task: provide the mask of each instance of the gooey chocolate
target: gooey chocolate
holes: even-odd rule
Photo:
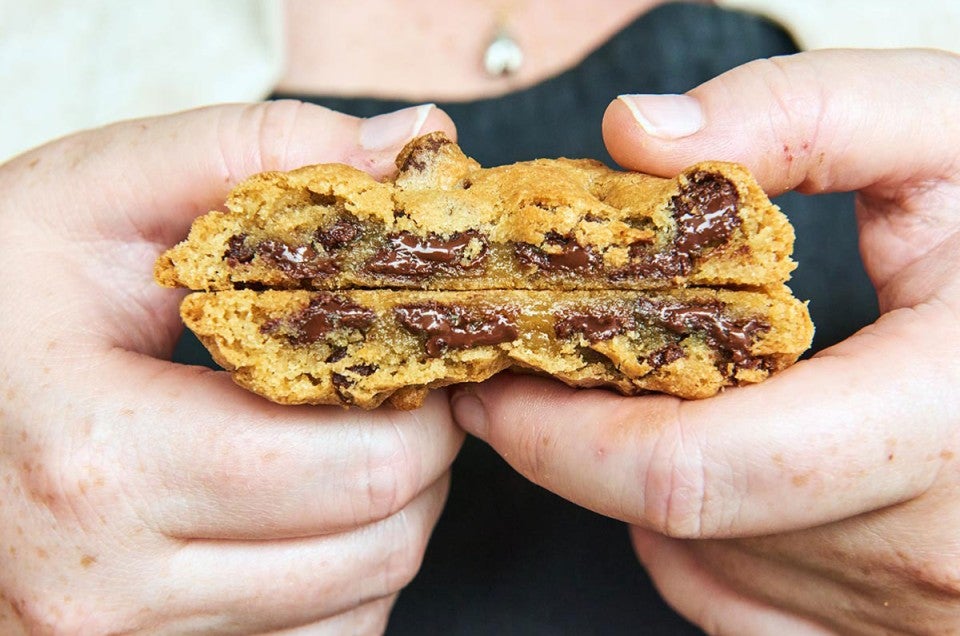
[[[402,232],[388,236],[384,247],[375,253],[364,266],[364,270],[371,273],[403,278],[423,277],[439,273],[451,273],[472,269],[481,264],[485,258],[488,245],[487,241],[476,229],[452,234],[448,239],[434,233],[425,236],[421,236],[408,232]],[[479,252],[468,259],[468,249],[473,242],[479,242]]]
[[[544,237],[544,244],[559,247],[559,251],[548,251],[529,243],[514,243],[514,252],[519,262],[526,266],[550,272],[567,272],[588,273],[596,269],[601,262],[598,254],[591,248],[582,246],[571,236],[563,236],[555,232],[547,232]]]
[[[322,257],[312,245],[291,246],[283,242],[271,239],[267,239],[259,243],[255,248],[256,254],[291,278],[300,280],[324,277],[334,274],[340,269],[333,258]]]
[[[293,343],[299,345],[309,344],[324,339],[326,335],[335,330],[344,328],[364,331],[370,328],[376,320],[376,314],[371,310],[335,294],[321,293],[314,296],[307,307],[297,313],[282,319],[269,321],[261,327],[261,332],[270,334],[282,329]],[[346,352],[337,349],[329,356],[335,361],[343,358]]]
[[[399,324],[412,333],[425,337],[424,347],[429,357],[438,357],[449,349],[462,349],[487,345],[494,345],[515,340],[519,334],[516,322],[516,312],[507,308],[468,308],[437,303],[424,303],[398,306],[394,308],[394,314]]]
[[[640,316],[657,322],[672,332],[683,335],[693,332],[702,332],[711,346],[726,352],[735,363],[746,363],[754,358],[751,352],[752,345],[758,335],[769,330],[769,325],[757,319],[735,320],[724,314],[724,305],[717,301],[698,304],[670,303],[657,302],[641,298],[637,303],[637,311]]]
[[[669,278],[688,275],[693,269],[696,259],[703,251],[726,243],[743,221],[738,214],[739,194],[734,184],[720,174],[704,171],[699,171],[692,174],[676,196],[671,198],[677,230],[671,247],[663,251],[653,251],[644,242],[631,245],[629,256],[633,262],[611,273],[611,278],[618,279],[641,277]]]
[[[586,310],[579,311],[568,309],[564,309],[556,315],[554,330],[557,337],[563,339],[569,338],[576,334],[580,334],[593,343],[612,338],[635,326],[633,316],[626,312],[608,309],[590,311]]]
[[[312,241],[298,245],[292,245],[276,239],[266,239],[252,244],[247,234],[238,234],[230,237],[224,257],[231,266],[249,263],[257,256],[289,277],[298,280],[326,277],[339,272],[339,264],[330,255],[357,239],[363,233],[360,226],[354,219],[340,218],[329,226],[317,229],[312,236]],[[321,255],[312,243],[316,243],[322,246],[327,255]]]
[[[758,334],[769,330],[769,326],[758,319],[736,320],[726,315],[723,304],[717,301],[700,303],[668,303],[645,299],[639,299],[633,311],[625,307],[615,308],[602,308],[564,309],[555,315],[554,331],[558,338],[567,339],[579,334],[592,343],[606,340],[634,328],[638,322],[656,323],[677,334],[684,335],[696,332],[702,333],[711,346],[726,353],[732,361],[740,366],[752,368],[763,365],[751,352],[751,348]],[[650,355],[647,361],[656,369],[683,356],[682,348],[672,343]]]

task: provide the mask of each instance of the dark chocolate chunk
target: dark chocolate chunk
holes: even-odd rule
[[[683,349],[677,343],[671,343],[651,354],[646,358],[647,362],[656,370],[665,365],[684,357]]]
[[[323,277],[331,275],[337,272],[339,268],[334,259],[321,257],[311,245],[290,246],[283,242],[271,239],[267,239],[259,243],[256,248],[256,253],[267,262],[288,276],[297,280]]]
[[[671,278],[685,276],[691,272],[693,267],[693,260],[692,255],[673,251],[659,252],[634,250],[631,246],[631,255],[634,261],[611,272],[610,279],[617,280],[640,277],[651,278]]]
[[[373,364],[360,364],[347,367],[347,371],[348,370],[358,375],[366,377],[374,373],[378,368],[378,366]]]
[[[314,240],[321,245],[329,252],[337,250],[345,246],[360,236],[362,232],[361,228],[358,222],[344,218],[340,218],[330,226],[325,228],[319,228],[314,234]]]
[[[387,236],[387,245],[379,250],[364,266],[365,270],[372,273],[403,278],[419,277],[442,273],[449,273],[471,269],[481,264],[486,257],[488,242],[476,229],[452,234],[448,239],[433,233],[426,236],[421,236],[408,232]],[[466,263],[467,249],[474,240],[480,241],[480,252]]]
[[[347,391],[355,382],[355,381],[344,375],[335,372],[331,374],[332,384],[334,385],[334,389],[341,401],[345,404],[352,404],[354,400],[352,396]]]
[[[242,263],[248,263],[255,257],[255,250],[246,244],[247,234],[238,234],[230,237],[228,241],[228,248],[224,255],[224,257],[232,267]]]
[[[345,357],[347,353],[347,347],[343,346],[333,346],[331,352],[325,360],[326,363],[333,363],[337,362]]]
[[[326,207],[343,206],[344,199],[332,193],[320,193],[308,190],[308,198],[312,204]]]
[[[631,246],[629,253],[632,262],[612,272],[609,276],[614,280],[639,277],[670,278],[685,276],[692,272],[695,262],[702,252],[727,242],[734,231],[743,222],[738,213],[739,194],[734,183],[719,174],[703,171],[692,174],[672,201],[677,228],[673,242],[663,250],[655,251],[648,245],[637,243]]]
[[[427,354],[431,357],[438,357],[448,349],[463,349],[477,346],[494,345],[515,340],[519,333],[516,323],[516,312],[508,308],[468,308],[437,303],[418,304],[397,306],[393,309],[397,320],[406,330],[419,335],[426,336],[425,347]]]
[[[557,246],[561,249],[557,252],[549,252],[532,244],[526,243],[514,243],[514,251],[517,258],[523,265],[551,272],[570,272],[587,273],[596,269],[600,264],[600,256],[589,246],[582,246],[571,236],[563,236],[555,232],[548,232],[544,238],[544,245]]]
[[[606,309],[563,310],[556,315],[554,330],[557,337],[563,339],[569,338],[575,334],[581,334],[591,342],[596,342],[609,339],[633,327],[634,321],[633,316],[625,312]]]
[[[311,343],[322,339],[332,331],[343,328],[364,331],[373,325],[377,315],[372,311],[335,294],[321,293],[313,297],[307,307],[286,319],[272,320],[261,326],[261,333],[274,333],[284,326],[289,339],[295,344],[302,345]],[[338,349],[334,349],[327,362],[343,359],[341,354],[338,358]]]
[[[677,235],[674,241],[675,246],[681,253],[698,254],[707,248],[714,247],[727,242],[735,229],[743,223],[738,213],[739,195],[735,185],[720,174],[703,171],[698,171],[691,176],[678,195],[672,198],[677,226]]]
[[[769,330],[770,326],[757,319],[735,320],[724,314],[724,304],[717,301],[693,304],[656,302],[648,299],[640,299],[637,304],[637,312],[640,317],[650,320],[654,320],[676,334],[688,334],[694,332],[702,332],[710,345],[728,354],[732,360],[736,363],[752,358],[751,347],[758,334]]]

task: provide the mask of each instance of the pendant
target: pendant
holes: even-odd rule
[[[492,77],[508,76],[518,71],[523,62],[523,52],[515,40],[508,35],[505,31],[501,30],[492,39],[483,56],[483,62],[486,73]]]

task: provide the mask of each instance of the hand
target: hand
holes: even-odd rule
[[[625,167],[669,175],[700,159],[726,159],[746,163],[772,195],[794,188],[807,192],[856,191],[862,256],[881,303],[882,318],[852,337],[760,385],[730,390],[710,400],[686,402],[667,396],[625,398],[601,391],[573,390],[543,379],[509,376],[454,395],[455,418],[469,431],[484,438],[525,476],[576,503],[631,523],[635,549],[668,602],[712,634],[954,633],[960,626],[960,272],[960,59],[942,52],[834,52],[806,54],[747,64],[693,90],[688,97],[653,97],[614,101],[604,119],[604,135],[613,157]]]
[[[396,593],[414,576],[447,492],[449,466],[463,439],[441,394],[415,413],[277,406],[235,387],[226,373],[166,362],[181,331],[176,307],[183,293],[159,287],[151,281],[154,257],[184,236],[193,217],[221,204],[233,183],[255,172],[339,160],[381,175],[390,172],[397,149],[415,133],[439,129],[454,133],[449,117],[429,106],[365,121],[295,102],[206,108],[174,116],[119,124],[52,143],[0,166],[0,286],[6,298],[0,317],[0,632],[94,634],[145,631],[205,633],[247,633],[309,626],[310,633],[364,633],[381,631]]]

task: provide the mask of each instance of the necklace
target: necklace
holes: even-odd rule
[[[483,68],[489,76],[494,78],[512,75],[520,69],[524,59],[524,54],[519,44],[511,35],[506,27],[508,15],[507,7],[502,7],[498,12],[497,27],[483,54]]]

